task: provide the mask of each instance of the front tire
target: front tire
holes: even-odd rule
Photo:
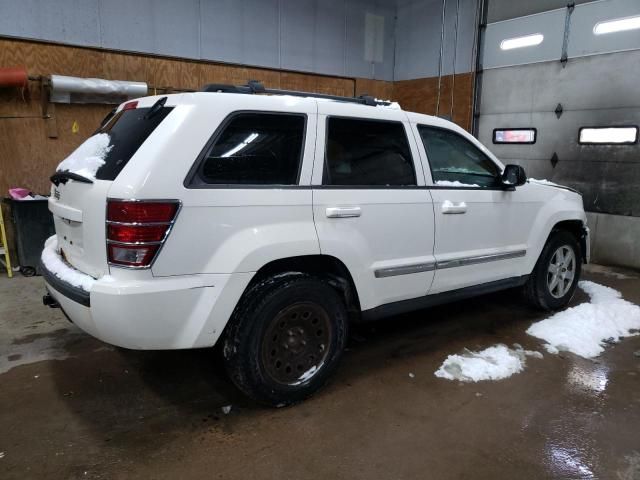
[[[552,232],[535,266],[533,271],[524,287],[524,292],[527,299],[534,307],[548,311],[564,308],[572,299],[581,273],[582,259],[580,245],[575,236],[568,232],[560,230]]]
[[[333,287],[320,279],[301,273],[268,278],[258,283],[246,292],[231,319],[225,336],[223,353],[226,369],[231,379],[239,389],[258,402],[273,406],[284,406],[298,402],[311,395],[323,386],[336,368],[346,344],[348,321],[347,313],[343,300]]]

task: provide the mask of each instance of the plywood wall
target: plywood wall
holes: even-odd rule
[[[163,92],[167,87],[176,90],[195,90],[207,83],[221,83],[244,84],[250,79],[261,80],[267,87],[299,90],[346,96],[353,96],[355,88],[355,79],[350,79],[236,66],[195,62],[24,41],[0,39],[0,67],[25,65],[30,76],[57,74],[84,77],[93,77],[118,80],[144,81]],[[55,105],[55,121],[59,138],[48,138],[46,121],[42,119],[41,90],[38,82],[30,82],[29,91],[23,94],[16,89],[0,89],[0,196],[5,196],[8,188],[15,186],[26,187],[37,193],[49,193],[49,178],[56,165],[92,133],[101,120],[113,107],[108,105]]]
[[[144,81],[155,88],[151,93],[163,93],[167,90],[195,90],[207,83],[244,84],[250,79],[260,80],[268,87],[350,96],[366,93],[379,98],[399,101],[403,109],[435,115],[437,96],[437,79],[432,78],[397,82],[324,76],[266,69],[190,61],[18,40],[0,39],[0,67],[25,65],[31,76],[55,74],[121,80]],[[14,186],[26,187],[37,193],[49,193],[49,178],[56,165],[92,133],[101,120],[113,107],[106,105],[55,105],[54,119],[58,138],[48,138],[48,121],[42,120],[41,91],[38,82],[30,82],[29,90],[23,94],[15,89],[0,89],[0,197],[5,196],[8,188]],[[472,79],[470,74],[456,75],[453,99],[453,119],[466,129],[470,128]],[[440,114],[447,115],[450,109],[453,78],[443,77],[440,98]]]
[[[393,99],[393,92],[394,82],[378,80],[364,79],[358,78],[355,82],[355,95],[361,95],[366,94],[382,100]]]
[[[428,78],[393,82],[393,97],[405,110],[434,115],[445,116],[467,130],[471,130],[472,114],[473,73],[443,76],[440,83],[440,95],[438,95],[438,78]]]

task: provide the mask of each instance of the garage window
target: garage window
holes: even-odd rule
[[[240,113],[231,117],[207,153],[200,169],[200,178],[205,184],[232,185],[236,184],[249,185],[297,185],[302,154],[305,126],[305,116],[292,114]]]
[[[493,134],[493,144],[533,144],[536,142],[537,132],[536,128],[503,128],[501,129],[494,129]]]
[[[416,177],[411,154],[404,127],[401,122],[395,122],[335,117],[328,119],[325,164],[323,179],[323,185],[350,186],[407,186],[416,185]]]
[[[579,143],[583,145],[629,145],[636,144],[638,140],[638,126],[622,126],[620,127],[582,127],[579,132]]]
[[[423,126],[418,126],[419,130],[427,155],[432,174],[432,179],[436,185],[453,186],[496,187],[499,183],[500,169],[492,160],[468,140],[456,133],[446,129]]]

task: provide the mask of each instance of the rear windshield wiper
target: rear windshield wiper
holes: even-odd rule
[[[144,120],[148,119],[153,118],[156,114],[160,112],[164,106],[167,100],[167,97],[162,97],[156,102],[154,104],[146,114],[145,113]]]
[[[50,177],[50,181],[56,186],[60,184],[66,184],[69,179],[82,183],[94,184],[93,180],[89,178],[70,171],[64,171],[62,172],[57,172]]]

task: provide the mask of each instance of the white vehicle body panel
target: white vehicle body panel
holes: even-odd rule
[[[587,222],[579,195],[566,189],[529,183],[510,191],[494,189],[443,188],[433,184],[426,153],[415,124],[424,124],[450,129],[470,140],[503,169],[502,164],[483,146],[461,128],[444,120],[391,108],[382,108],[309,98],[211,93],[188,93],[168,96],[166,105],[175,108],[139,148],[114,181],[96,180],[92,185],[70,181],[53,189],[50,204],[59,243],[70,266],[97,279],[90,291],[90,307],[83,306],[49,284],[47,288],[74,322],[90,334],[112,344],[138,349],[167,349],[205,347],[215,344],[247,286],[258,271],[275,260],[314,255],[332,256],[350,272],[362,311],[447,291],[530,274],[553,226],[564,220]],[[305,114],[306,132],[298,186],[211,185],[196,188],[184,183],[201,153],[220,126],[232,113],[245,111]],[[336,116],[399,121],[404,125],[415,166],[417,186],[404,188],[327,188],[322,185],[325,151],[326,117]],[[105,211],[107,199],[178,199],[182,205],[172,229],[150,269],[138,270],[108,266],[105,239]],[[161,96],[138,99],[138,107],[151,107]],[[475,263],[456,265],[456,260],[477,259]],[[443,213],[443,208],[463,210],[455,214]]]
[[[337,258],[347,266],[355,282],[363,287],[358,289],[361,308],[365,310],[384,304],[426,295],[430,289],[434,274],[433,237],[433,210],[430,193],[427,189],[398,188],[326,187],[314,189],[314,218],[322,253]],[[414,161],[418,186],[425,186],[424,176],[415,142],[404,111],[380,109],[363,106],[356,107],[335,102],[319,102],[317,146],[313,180],[313,185],[321,185],[324,166],[327,118],[335,116],[387,120],[403,122],[408,138]],[[329,218],[326,210],[336,208],[354,208],[360,210],[357,217]],[[415,267],[416,273],[404,273],[410,268]],[[393,270],[404,272],[398,275]]]
[[[93,185],[75,182],[67,182],[56,187],[58,194],[51,195],[48,202],[49,208],[53,215],[55,229],[58,237],[58,243],[65,253],[67,260],[73,265],[82,271],[96,278],[100,277],[108,273],[108,268],[105,241],[105,199],[112,182],[96,180]]]
[[[535,215],[542,204],[525,200],[524,187],[512,192],[480,189],[451,189],[433,189],[436,230],[435,255],[438,263],[438,267],[432,293],[437,293],[445,291],[522,275],[522,267],[527,249],[527,240],[531,225],[530,219]],[[463,214],[447,214],[445,208],[446,202],[465,206]]]

